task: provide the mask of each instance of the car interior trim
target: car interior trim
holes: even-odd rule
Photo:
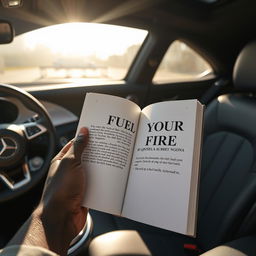
[[[46,132],[47,130],[43,125],[33,122],[31,123],[26,123],[23,125],[22,126],[25,134],[28,140],[31,140],[37,137],[38,136],[39,136]],[[38,130],[38,132],[36,132],[31,135],[30,136],[28,129],[30,128],[37,128]]]
[[[55,127],[58,126],[78,121],[78,117],[70,111],[65,108],[60,106],[56,104],[45,101],[41,101],[41,102],[45,107],[49,113],[52,121]],[[14,98],[10,97],[0,97],[1,100],[7,101],[15,105],[18,109],[18,115],[14,123],[19,124],[19,123],[23,123],[36,114],[36,113],[28,109],[18,100]],[[45,132],[45,128],[40,126],[41,125],[37,124],[35,125],[39,125],[42,130],[42,132],[41,133],[29,138],[30,139],[31,139]],[[34,122],[33,125],[35,124]],[[28,124],[23,124],[26,125]]]
[[[13,184],[5,175],[1,174],[0,175],[0,179],[7,185],[9,189],[14,190],[15,190],[22,187],[27,184],[31,181],[31,177],[29,169],[28,164],[25,162],[22,167],[23,173],[25,178],[18,182]]]
[[[52,121],[55,127],[58,126],[78,121],[78,117],[70,111],[65,108],[53,103],[44,101],[41,101],[41,102],[45,107],[49,113]]]

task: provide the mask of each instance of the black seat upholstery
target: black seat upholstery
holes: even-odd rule
[[[254,204],[256,197],[256,100],[252,93],[256,91],[256,66],[253,64],[256,59],[256,41],[246,46],[240,54],[236,62],[234,70],[234,86],[243,93],[223,95],[211,102],[207,108],[205,114],[205,127],[202,162],[199,206],[198,219],[198,234],[196,239],[188,238],[187,237],[153,228],[150,228],[132,221],[113,217],[113,221],[118,229],[137,229],[153,253],[153,255],[170,255],[171,251],[175,255],[185,255],[183,249],[183,244],[188,242],[195,243],[205,251],[210,249],[220,244],[250,233],[256,232],[256,227],[254,209]]]
[[[256,42],[252,42],[245,47],[239,55],[235,64],[233,76],[234,86],[243,93],[224,95],[220,96],[209,105],[206,111],[205,120],[205,135],[203,150],[201,182],[198,221],[198,241],[204,249],[208,249],[221,243],[256,230],[256,226],[253,227],[254,218],[253,213],[253,207],[256,197],[256,98],[252,95],[256,90],[256,70],[254,64],[256,57]],[[249,225],[251,230],[248,229]]]
[[[200,198],[198,218],[199,222],[198,227],[198,240],[203,248],[207,249],[210,248],[224,241],[234,238],[241,225],[243,220],[255,201],[256,195],[256,172],[255,168],[256,152],[256,100],[247,96],[241,95],[225,95],[212,102],[207,110],[205,124],[205,138],[203,150],[201,181]]]

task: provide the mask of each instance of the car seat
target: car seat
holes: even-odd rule
[[[226,243],[206,252],[200,256],[231,256],[229,255],[236,256],[255,256],[256,254],[256,235],[252,236],[248,236],[240,238],[230,242]]]
[[[212,101],[207,107],[205,114],[204,141],[202,151],[202,159],[201,174],[197,237],[193,238],[166,231],[122,218],[112,216],[97,212],[92,213],[95,225],[95,233],[99,235],[104,229],[105,222],[108,218],[108,228],[104,231],[117,230],[132,229],[137,230],[149,249],[153,255],[187,255],[184,249],[184,244],[189,244],[196,245],[199,250],[203,252],[225,242],[253,233],[256,229],[255,211],[256,187],[256,100],[253,93],[256,92],[256,72],[255,68],[256,52],[256,42],[252,42],[245,46],[239,55],[234,67],[233,78],[234,88],[240,93],[235,93],[222,95]],[[95,249],[96,242],[98,247],[100,246],[99,239],[92,243]],[[92,249],[90,255],[94,255]],[[111,232],[107,235],[111,236]]]

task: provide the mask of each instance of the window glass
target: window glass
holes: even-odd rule
[[[207,63],[204,59],[188,46],[184,43],[180,41],[176,41],[171,44],[166,53],[152,81],[157,84],[163,83],[188,81],[197,80],[208,78],[213,75],[212,67]]]
[[[147,35],[147,31],[125,27],[101,24],[83,23],[68,23],[66,24],[56,25],[43,28],[36,30],[17,36],[11,44],[0,46],[0,81],[3,83],[12,83],[16,84],[23,83],[44,82],[53,82],[81,80],[86,82],[106,80],[119,80],[124,78],[128,70],[130,65]]]

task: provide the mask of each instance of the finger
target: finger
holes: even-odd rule
[[[67,143],[62,149],[60,152],[62,155],[66,154],[72,145],[74,140],[73,138],[72,140]]]
[[[72,140],[68,142],[61,150],[54,158],[53,161],[56,160],[61,160],[63,157],[68,151],[72,145],[73,144],[73,140]]]
[[[73,145],[70,149],[69,151],[73,150],[74,155],[76,160],[80,163],[81,161],[81,156],[84,149],[88,140],[88,138],[89,132],[87,128],[83,127],[82,127],[79,132],[77,136],[74,140]]]

